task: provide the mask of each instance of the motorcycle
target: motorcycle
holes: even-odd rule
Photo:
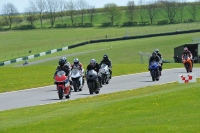
[[[187,73],[192,72],[192,62],[188,55],[184,55],[183,60],[182,61],[187,72]]]
[[[86,74],[86,78],[88,87],[89,89],[89,93],[92,94],[95,92],[97,95],[99,93],[100,89],[99,90],[100,86],[99,84],[100,84],[98,79],[98,75],[96,71],[94,70],[89,70]]]
[[[110,74],[108,65],[104,64],[102,64],[100,68],[100,75],[102,79],[102,84],[106,84],[104,83],[108,84],[110,79],[111,74],[110,76]]]
[[[24,65],[28,65],[28,61],[26,61],[22,64]]]
[[[71,94],[71,88],[69,80],[67,76],[66,76],[64,71],[60,70],[61,71],[58,71],[54,77],[56,86],[57,86],[57,88],[59,99],[63,99],[64,95],[66,99],[70,98]]]
[[[71,77],[73,82],[74,91],[77,92],[78,91],[82,91],[83,85],[84,85],[84,81],[83,76],[84,70],[80,71],[79,69],[72,69],[72,73]]]
[[[152,62],[151,62],[149,67],[152,78],[152,81],[156,81],[154,80],[158,81],[160,77],[159,70],[159,66],[160,64],[158,62],[154,61]]]

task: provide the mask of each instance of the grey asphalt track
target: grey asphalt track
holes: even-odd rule
[[[178,76],[182,74],[186,74],[186,72],[184,68],[177,68],[175,69],[163,70],[162,75],[159,81],[152,81],[151,77],[149,72],[142,73],[136,74],[126,75],[114,77],[111,80],[109,84],[103,86],[101,89],[99,94],[96,94],[90,95],[87,86],[87,84],[84,85],[83,90],[84,91],[76,92],[72,91],[71,99],[67,99],[59,100],[55,85],[50,86],[31,89],[21,91],[2,93],[0,93],[0,111],[8,110],[17,108],[21,108],[30,106],[34,106],[46,104],[50,104],[52,103],[81,98],[98,95],[111,93],[115,92],[128,90],[135,89],[147,86],[152,86],[158,84],[162,84],[176,81],[178,80]],[[197,77],[200,77],[200,68],[194,68],[192,73],[195,73]]]

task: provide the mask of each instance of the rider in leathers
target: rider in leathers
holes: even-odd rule
[[[158,56],[159,56],[161,61],[162,61],[162,56],[160,52],[159,53],[159,49],[156,49],[155,51]],[[161,66],[159,68],[160,73],[162,70],[163,62],[161,62]]]
[[[150,72],[150,68],[149,67],[151,62],[155,61],[159,63],[160,66],[160,57],[155,53],[157,52],[153,52],[151,58],[150,56],[148,69]],[[159,69],[158,72],[159,74]]]
[[[83,68],[83,66],[81,62],[80,62],[78,58],[76,58],[75,57],[74,62],[71,66],[71,71],[73,69],[77,69],[82,72]],[[84,76],[85,78],[84,73],[82,73],[83,75],[82,74],[83,78],[83,86],[84,84]]]
[[[100,69],[98,62],[97,64],[95,59],[91,59],[90,62],[90,63],[87,67],[87,72],[90,70],[95,70],[96,71],[98,75],[98,78],[99,82],[101,88],[102,86],[101,77],[100,77],[98,73],[99,73],[99,69]],[[97,84],[98,84],[98,83],[97,82]]]
[[[193,56],[191,52],[192,51],[189,51],[187,47],[185,47],[183,52],[182,55],[182,61],[184,56],[184,55],[188,55],[192,62],[192,68],[193,66]]]
[[[107,65],[108,65],[110,74],[110,80],[112,76],[112,72],[111,67],[112,69],[112,63],[110,59],[109,59],[107,54],[106,53],[103,57],[103,59],[100,63],[99,65],[101,66],[103,63]]]
[[[63,70],[66,74],[64,75],[68,76],[68,78],[70,81],[70,85],[72,85],[71,74],[71,70],[70,65],[67,61],[66,57],[62,57],[59,61],[59,66],[57,66],[56,71],[54,74],[54,77],[59,70]]]

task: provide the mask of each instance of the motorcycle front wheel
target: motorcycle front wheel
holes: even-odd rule
[[[153,69],[153,71],[151,71],[152,81],[155,81],[156,79],[156,73]]]
[[[59,99],[63,99],[63,93],[64,93],[62,88],[61,85],[58,89],[58,93]]]

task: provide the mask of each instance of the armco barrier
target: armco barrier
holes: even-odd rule
[[[57,52],[66,50],[74,48],[85,45],[91,43],[98,43],[105,42],[120,41],[124,40],[137,39],[153,37],[164,36],[174,35],[190,33],[200,32],[200,29],[193,29],[195,30],[179,31],[164,33],[150,34],[146,35],[132,36],[126,36],[119,38],[111,38],[107,39],[93,40],[88,41],[73,45],[57,49],[50,50],[46,52],[43,52],[39,54],[31,55],[27,57],[23,57],[22,60],[25,60],[30,59],[48,54],[51,54]],[[0,62],[0,66],[2,66],[17,62],[16,59],[14,60],[7,61],[3,62]],[[43,53],[47,53],[45,54]]]
[[[89,41],[85,42],[84,42],[77,44],[69,46],[68,47],[69,49],[81,46],[83,46],[90,43]]]

